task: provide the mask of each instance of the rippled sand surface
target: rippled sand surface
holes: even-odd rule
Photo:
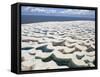
[[[21,51],[21,68],[23,71],[30,70],[37,70],[54,69],[70,68],[87,67],[95,67],[95,22],[93,21],[62,21],[60,22],[44,22],[34,23],[26,24],[22,24],[22,39],[21,44],[22,42]]]

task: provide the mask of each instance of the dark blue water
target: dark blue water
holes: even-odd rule
[[[95,19],[96,18],[88,17],[66,17],[62,16],[64,17],[58,16],[42,16],[28,15],[22,15],[21,18],[21,22],[22,24],[29,23],[40,22],[53,21],[71,21],[76,20],[74,21],[79,20],[90,20],[94,21]]]

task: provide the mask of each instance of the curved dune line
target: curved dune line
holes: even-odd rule
[[[86,50],[87,48],[87,47],[76,44],[75,47],[79,49],[80,50]]]
[[[46,47],[49,45],[42,45],[44,46],[40,46],[35,49],[38,50],[42,50],[44,52],[48,52],[46,53],[51,52],[55,49],[51,49],[50,47],[50,49]]]
[[[88,47],[86,51],[88,52],[92,52],[95,51],[95,47],[93,46],[89,46],[91,47]]]
[[[38,70],[43,69],[41,70],[46,69],[54,69],[65,68],[69,68],[66,66],[58,66],[55,61],[52,60],[48,62],[44,62],[40,59],[37,59],[35,62],[34,66],[33,66],[32,70]]]
[[[95,56],[89,57],[91,56],[86,56],[86,55],[81,59],[85,61],[86,61],[86,60],[93,63],[94,59],[95,61]]]
[[[48,53],[40,51],[42,50],[37,50],[36,55],[34,56],[41,58],[48,58],[52,53],[53,52]]]
[[[64,54],[69,54],[74,52],[75,48],[70,48],[66,47],[61,50],[58,50]]]
[[[65,38],[68,43],[73,44],[71,43],[76,43],[77,41],[76,40],[69,37],[67,37]]]
[[[75,47],[75,43],[71,44],[67,42],[65,42],[65,46],[70,47],[68,48],[72,48]]]
[[[80,52],[87,56],[91,57],[95,56],[95,51],[90,52],[84,51]]]
[[[65,44],[65,40],[61,40],[63,41],[60,41],[56,42],[58,41],[53,41],[52,44],[54,46],[64,46]]]
[[[69,67],[85,67],[89,65],[87,64],[83,61],[82,60],[78,60],[75,55],[69,54],[65,55],[57,51],[53,51],[53,53],[46,58],[44,58],[40,56],[40,60],[41,59],[44,61],[48,61],[46,62],[53,60],[59,65],[67,65]]]

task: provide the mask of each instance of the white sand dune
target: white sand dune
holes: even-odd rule
[[[59,22],[55,21],[57,22],[44,22],[34,23],[26,24],[22,24],[22,40],[21,49],[22,47],[21,54],[22,52],[21,56],[22,60],[21,65],[22,65],[21,69],[24,71],[29,70],[37,70],[54,69],[70,68],[87,67],[95,67],[95,22],[93,21],[63,21]]]

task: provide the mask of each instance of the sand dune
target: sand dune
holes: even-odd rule
[[[63,21],[61,22],[42,22],[38,23],[22,24],[22,36],[21,53],[21,63],[22,67],[20,68],[24,71],[29,70],[37,70],[54,69],[70,68],[87,67],[95,67],[95,31],[95,25],[94,21]]]

